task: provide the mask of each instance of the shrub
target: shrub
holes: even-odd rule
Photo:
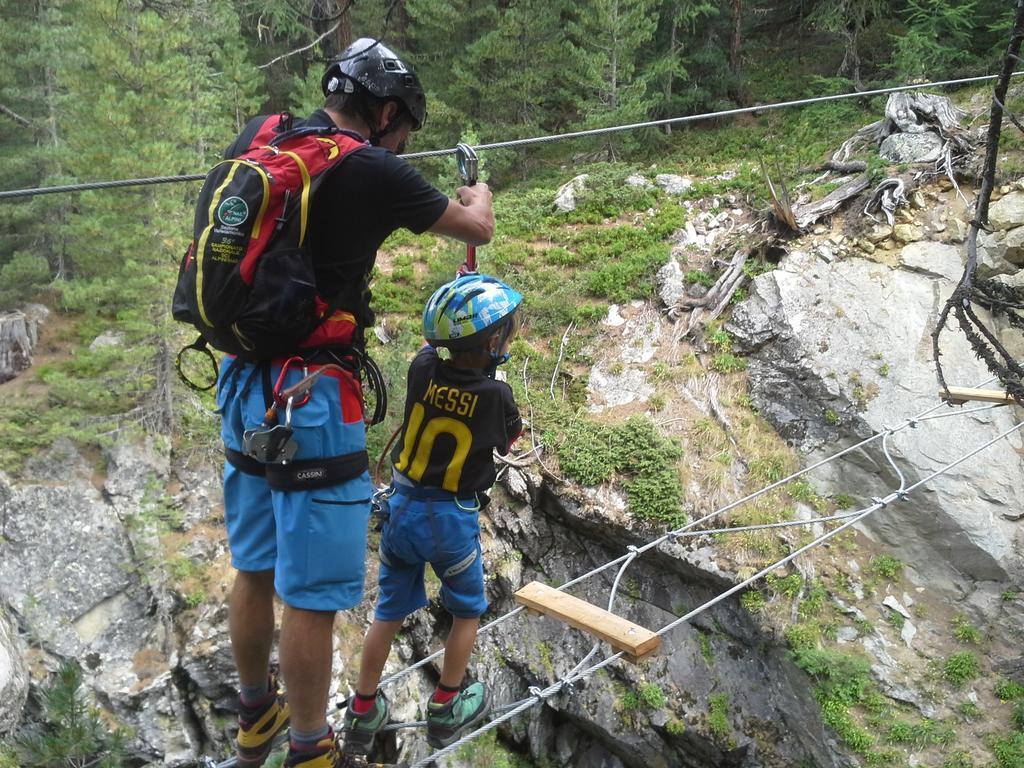
[[[965,683],[978,677],[980,673],[978,661],[975,655],[971,652],[966,651],[953,654],[946,661],[943,667],[943,676],[951,685],[957,688],[962,687]]]
[[[719,739],[725,739],[731,732],[731,727],[728,717],[729,698],[727,694],[716,694],[709,697],[709,705],[708,726],[711,733]]]
[[[879,555],[871,558],[870,570],[881,577],[890,580],[896,580],[900,578],[905,564],[897,558],[887,555]]]
[[[127,734],[119,729],[109,731],[96,710],[87,704],[82,687],[82,669],[74,661],[63,663],[43,693],[44,722],[28,727],[16,738],[14,748],[21,768],[48,768],[55,766],[87,765],[99,768],[121,768],[126,757],[124,749]]]
[[[979,630],[968,623],[966,617],[961,614],[954,616],[953,622],[954,628],[953,633],[957,640],[962,643],[975,645],[979,643],[981,639],[981,634]]]

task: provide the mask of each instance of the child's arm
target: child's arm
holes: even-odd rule
[[[499,455],[505,455],[510,451],[512,446],[521,435],[523,430],[523,425],[519,410],[514,400],[511,388],[506,384],[503,390],[503,404],[504,416],[505,444],[498,447]]]

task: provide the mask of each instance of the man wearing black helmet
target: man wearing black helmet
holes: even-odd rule
[[[237,573],[230,601],[229,621],[232,647],[240,679],[240,725],[237,740],[238,766],[257,768],[268,758],[274,737],[290,724],[290,745],[285,765],[306,768],[336,768],[343,764],[326,719],[332,664],[332,633],[336,611],[349,609],[361,602],[370,486],[368,475],[317,492],[272,490],[258,479],[225,469],[225,509],[232,557]],[[315,190],[309,214],[309,240],[318,292],[340,311],[356,318],[361,331],[373,323],[368,284],[378,246],[398,228],[450,236],[472,245],[489,243],[494,227],[490,190],[483,184],[458,189],[458,201],[443,195],[400,157],[410,133],[421,128],[426,118],[426,97],[415,73],[392,51],[377,40],[358,39],[329,65],[321,83],[327,101],[302,123],[308,126],[335,127],[366,144],[348,153]],[[335,416],[349,411],[341,401],[315,403],[316,397],[345,398],[327,386],[313,390],[314,403],[295,411],[295,438],[321,441],[325,453],[342,431],[349,450],[354,439],[365,446],[363,426]],[[253,397],[259,398],[259,385],[227,387],[222,380],[219,401],[227,430],[245,427]],[[279,654],[288,700],[281,694],[268,670],[274,629],[273,598],[276,590],[284,604]],[[332,350],[330,322],[319,328],[319,355]],[[236,157],[251,140],[243,134],[225,154]],[[295,349],[313,368],[320,361],[315,352]],[[314,429],[303,431],[301,420],[315,421],[317,411],[325,416]],[[247,362],[235,374],[236,382],[247,382]]]

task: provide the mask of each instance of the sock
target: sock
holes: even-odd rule
[[[357,691],[350,705],[352,711],[356,714],[361,715],[369,713],[374,707],[376,699],[376,692],[368,696]]]
[[[443,705],[446,704],[457,695],[459,691],[459,687],[450,687],[443,684],[439,684],[432,697],[431,702]]]
[[[293,728],[289,729],[290,749],[294,751],[312,751],[317,749],[319,742],[326,738],[331,732],[329,726],[325,724],[321,728],[307,732],[299,731]]]
[[[240,689],[240,698],[243,706],[250,709],[255,709],[260,707],[267,699],[270,692],[269,687],[269,679],[265,677],[261,684],[251,685],[241,684]]]

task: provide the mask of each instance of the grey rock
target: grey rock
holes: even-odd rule
[[[899,255],[899,264],[906,269],[917,272],[929,277],[956,280],[960,277],[963,267],[962,249],[946,244],[931,242],[915,242],[904,246]]]
[[[557,210],[561,212],[570,212],[575,210],[577,206],[577,198],[585,189],[589,174],[582,174],[577,176],[558,189],[554,200],[554,204]]]
[[[686,295],[685,283],[682,268],[676,258],[672,257],[666,264],[659,269],[656,275],[656,282],[659,296],[664,306],[672,308]]]
[[[1024,192],[1018,191],[1012,191],[990,205],[988,221],[991,228],[998,231],[1002,231],[1024,226]]]
[[[754,404],[784,437],[807,452],[809,462],[937,405],[930,336],[937,316],[954,285],[951,280],[889,267],[854,257],[826,266],[811,255],[793,252],[774,271],[758,277],[726,326],[744,350],[753,350],[749,362],[749,387]],[[891,546],[935,589],[954,597],[972,589],[971,580],[1000,582],[1024,577],[1024,563],[1017,545],[1018,525],[1001,518],[1003,512],[1024,507],[1024,472],[1017,452],[1022,447],[1020,438],[1012,436],[987,448],[982,458],[953,467],[899,504],[898,514],[883,509],[862,523],[864,530],[882,544]],[[953,418],[923,423],[894,437],[909,484],[960,457],[968,446],[981,445],[1013,425],[1013,413],[997,409],[979,418]],[[830,463],[815,472],[814,481],[820,492],[884,496],[895,480],[877,440],[843,461]],[[975,387],[990,376],[960,333],[943,335],[942,359],[948,380]],[[885,360],[888,376],[883,379],[868,360]]]
[[[107,348],[120,347],[124,341],[124,335],[119,332],[111,330],[107,330],[96,337],[90,344],[89,349],[93,351],[103,348]]]
[[[923,163],[934,162],[939,159],[944,142],[936,133],[895,133],[883,140],[879,150],[881,156],[892,163]]]
[[[839,628],[837,631],[837,641],[841,643],[850,643],[857,639],[859,633],[857,629],[853,627],[845,626]]]
[[[1006,231],[1005,246],[1006,250],[1003,257],[1012,264],[1018,267],[1024,265],[1024,227],[1017,227]]]
[[[29,689],[29,672],[25,661],[23,644],[12,619],[0,604],[0,735],[9,733],[19,725]]]
[[[693,180],[685,177],[674,174],[658,174],[655,179],[655,184],[669,194],[676,195],[682,194],[689,190],[693,185]]]
[[[883,600],[882,605],[902,615],[906,619],[911,619],[911,614],[894,596],[890,595]]]
[[[989,233],[982,231],[978,237],[978,259],[977,276],[983,279],[991,278],[1000,275],[1014,274],[1018,268],[1007,259],[1007,233],[998,231]]]
[[[626,178],[625,182],[628,186],[646,189],[650,189],[655,186],[644,176],[638,173],[633,173]]]

